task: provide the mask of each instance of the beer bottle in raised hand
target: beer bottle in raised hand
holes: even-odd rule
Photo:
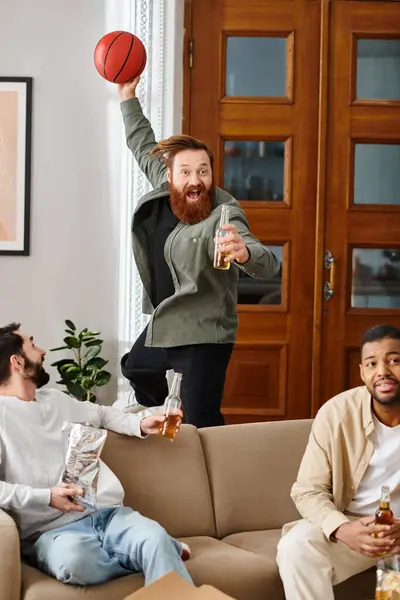
[[[220,221],[219,226],[216,232],[215,244],[214,259],[213,265],[215,269],[224,270],[228,270],[230,267],[230,262],[225,262],[225,259],[228,253],[220,250],[218,246],[221,242],[225,236],[229,235],[229,231],[224,230],[223,226],[229,223],[229,206],[223,203],[222,207]]]
[[[170,392],[165,400],[163,413],[166,418],[164,422],[161,425],[159,435],[173,441],[177,432],[177,426],[181,417],[180,418],[179,411],[181,410],[182,404],[180,394],[182,375],[181,373],[175,373],[174,376]]]

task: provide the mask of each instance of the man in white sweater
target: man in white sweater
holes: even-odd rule
[[[160,415],[148,415],[150,411],[134,414],[125,413],[115,408],[79,401],[55,389],[38,389],[48,383],[49,376],[43,367],[45,351],[35,345],[33,338],[20,332],[19,324],[13,323],[0,329],[0,508],[6,510],[16,521],[20,533],[22,553],[25,559],[41,570],[63,582],[78,585],[98,584],[134,572],[143,572],[147,585],[173,569],[186,580],[192,581],[181,559],[190,555],[188,547],[170,537],[160,525],[123,505],[124,491],[120,482],[111,470],[101,461],[97,489],[97,509],[84,508],[70,499],[84,492],[78,486],[60,483],[65,464],[68,436],[62,431],[64,423],[87,422],[93,426],[140,438],[157,433],[164,417]]]

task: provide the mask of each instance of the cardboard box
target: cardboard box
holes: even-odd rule
[[[181,578],[175,572],[171,572],[148,586],[144,587],[128,596],[125,600],[208,600],[234,600],[230,597],[211,586],[204,585],[199,588],[195,587]]]

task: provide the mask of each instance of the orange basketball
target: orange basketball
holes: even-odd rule
[[[145,68],[147,57],[145,47],[139,38],[130,32],[122,31],[115,31],[107,34],[102,37],[97,44],[94,53],[94,60],[97,71],[102,77],[108,81],[116,83],[125,83],[133,79],[141,74]]]

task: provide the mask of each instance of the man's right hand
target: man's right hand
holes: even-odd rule
[[[361,518],[350,523],[345,523],[338,528],[335,533],[335,538],[345,544],[350,548],[368,557],[378,557],[384,554],[395,554],[399,552],[400,548],[394,546],[394,540],[390,538],[374,538],[375,531],[383,531],[390,528],[390,526],[381,526],[377,529],[375,525],[375,516]]]
[[[140,76],[126,83],[122,84],[118,84],[118,89],[119,95],[121,102],[136,97],[136,88],[140,81]]]
[[[57,486],[51,489],[51,493],[50,506],[63,512],[70,512],[75,511],[82,512],[86,509],[84,507],[74,502],[71,498],[76,495],[80,496],[83,495],[83,491],[81,487],[73,484],[68,484],[62,483]]]

